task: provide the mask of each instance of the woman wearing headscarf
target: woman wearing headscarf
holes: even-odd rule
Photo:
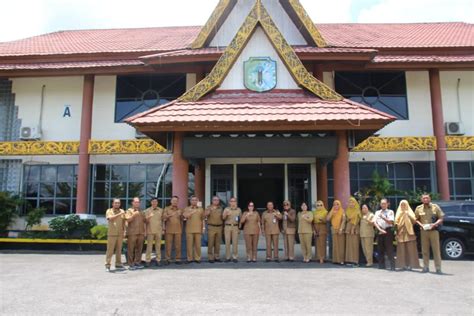
[[[326,256],[326,251],[327,229],[327,222],[326,218],[328,214],[328,212],[324,205],[323,201],[319,200],[316,203],[316,209],[313,213],[314,220],[313,222],[313,226],[315,238],[316,257],[322,265]]]
[[[333,206],[327,217],[327,221],[330,221],[331,225],[331,230],[333,246],[332,251],[332,262],[335,263],[344,264],[344,254],[345,238],[344,234],[345,222],[345,215],[340,201],[336,199],[333,203]]]
[[[396,236],[397,244],[396,268],[410,270],[413,268],[420,268],[416,241],[416,237],[413,226],[416,222],[416,217],[407,200],[402,200],[397,210],[394,223],[396,227],[397,232]]]
[[[345,262],[353,266],[358,266],[359,260],[359,249],[360,239],[359,235],[360,231],[360,226],[361,212],[359,204],[354,197],[350,197],[348,202],[348,206],[346,210],[346,217],[345,234],[346,238],[345,243]]]
[[[311,259],[312,255],[312,248],[311,244],[313,233],[313,213],[309,211],[307,205],[304,201],[301,205],[301,211],[298,215],[298,230],[300,241],[301,249],[303,256],[303,263],[309,263]]]
[[[360,236],[363,253],[365,257],[367,262],[366,267],[370,267],[373,266],[373,252],[375,232],[374,231],[374,214],[371,212],[366,204],[361,206],[362,217],[360,223]]]

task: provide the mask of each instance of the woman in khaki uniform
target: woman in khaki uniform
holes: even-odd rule
[[[346,238],[345,245],[345,262],[350,265],[357,267],[359,263],[359,258],[360,236],[359,238],[360,226],[361,212],[359,204],[354,197],[350,197],[348,203],[348,207],[346,210],[346,219],[345,234]]]
[[[327,221],[330,221],[331,225],[331,231],[333,244],[332,255],[332,263],[340,263],[342,266],[344,263],[344,254],[345,238],[344,234],[345,220],[345,215],[340,201],[336,199],[333,203],[333,206],[327,217]]]
[[[402,200],[399,205],[394,222],[397,232],[396,237],[397,243],[396,266],[397,269],[405,269],[410,270],[413,268],[417,269],[421,268],[419,263],[415,232],[413,227],[416,222],[415,212],[411,209],[407,200]]]
[[[264,235],[266,239],[266,262],[270,262],[272,259],[272,245],[273,247],[273,258],[275,262],[279,262],[279,235],[280,233],[279,222],[283,217],[279,211],[274,209],[274,205],[273,202],[267,202],[267,209],[263,212],[262,217],[262,235]]]
[[[326,218],[328,214],[328,212],[324,205],[323,201],[319,200],[316,204],[316,209],[313,213],[313,226],[315,238],[315,248],[316,257],[322,265],[326,256],[326,251],[327,229],[327,222]]]
[[[303,202],[301,205],[301,211],[298,215],[298,230],[300,241],[301,249],[303,256],[303,262],[308,264],[311,260],[312,254],[312,247],[311,245],[313,233],[313,213],[309,211],[307,204]]]
[[[370,267],[373,266],[373,250],[375,233],[374,232],[374,214],[368,210],[368,205],[364,204],[361,209],[362,215],[360,225],[360,236],[363,253],[365,257],[367,262],[366,267]]]
[[[257,262],[257,254],[258,242],[260,231],[260,216],[257,211],[255,211],[254,203],[251,201],[248,205],[248,210],[244,212],[240,223],[243,228],[244,237],[246,246],[247,262]]]
[[[291,208],[291,203],[286,199],[283,203],[283,224],[284,250],[284,260],[289,261],[294,261],[294,250],[296,230],[296,213],[295,209]]]

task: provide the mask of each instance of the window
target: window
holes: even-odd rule
[[[28,165],[24,167],[23,180],[23,196],[26,202],[26,208],[36,208],[40,207],[45,208],[47,214],[69,214],[75,212],[76,200],[76,192],[77,166],[73,165]]]
[[[134,75],[132,76],[117,76],[116,95],[115,122],[122,122],[127,118],[136,114],[150,109],[156,106],[167,103],[181,96],[186,91],[186,75]]]
[[[129,165],[125,164],[112,165],[98,164],[93,166],[91,205],[92,214],[103,215],[110,206],[113,198],[121,198],[121,206],[124,210],[129,207],[134,197],[139,197],[141,200],[141,208],[145,208],[152,197],[157,196],[159,201],[159,205],[162,206],[168,205],[172,195],[172,166],[167,164],[133,164]]]
[[[336,91],[345,97],[354,101],[362,103],[381,111],[385,112],[398,118],[404,120],[408,119],[407,94],[405,72],[335,72],[335,85]]]
[[[221,200],[222,205],[228,205],[230,199],[233,195],[233,179],[234,165],[211,165],[211,196],[218,196]]]
[[[287,166],[288,170],[288,195],[293,207],[300,212],[300,207],[303,202],[307,203],[309,209],[312,209],[311,192],[311,168],[309,164],[290,164]]]
[[[450,187],[451,199],[456,200],[474,199],[474,161],[460,162],[448,162],[449,181]]]

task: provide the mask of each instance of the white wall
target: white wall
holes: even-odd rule
[[[42,86],[45,85],[44,94],[43,119],[42,126],[42,140],[69,141],[79,141],[80,131],[81,109],[82,105],[83,77],[78,75],[77,77],[55,77],[33,78],[12,78],[12,90],[15,95],[15,103],[19,109],[18,115],[22,122],[22,126],[28,126],[35,127],[39,125],[41,97]],[[65,105],[70,105],[71,113],[71,117],[63,117]]]
[[[215,36],[211,41],[209,46],[216,47],[225,47],[230,43],[245,20],[252,8],[255,2],[254,0],[239,0]],[[274,22],[287,41],[292,45],[306,45],[307,43],[297,28],[291,20],[278,1],[272,0],[264,0],[263,3],[266,9]]]
[[[276,89],[300,89],[289,72],[268,38],[261,27],[258,27],[239,57],[218,89],[224,90],[235,89],[246,89],[244,85],[244,62],[248,60],[251,57],[269,57],[277,62],[277,82]]]

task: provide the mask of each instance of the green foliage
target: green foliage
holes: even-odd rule
[[[71,214],[71,215],[62,216],[52,219],[49,223],[49,227],[62,238],[90,238],[91,232],[91,228],[97,225],[96,220],[92,220],[88,219],[82,221],[78,215]]]
[[[17,196],[9,192],[0,192],[0,232],[5,232],[8,228],[19,215],[18,209],[23,203],[21,199]]]
[[[97,225],[93,227],[90,230],[92,237],[96,239],[103,240],[107,238],[107,234],[108,230],[107,226],[103,225]]]
[[[382,176],[375,170],[372,175],[372,184],[369,186],[361,189],[354,195],[360,204],[367,204],[370,210],[375,210],[378,204],[382,198],[399,194],[401,191],[396,190],[390,182],[386,177]]]
[[[422,204],[421,197],[424,194],[428,193],[431,197],[432,200],[439,200],[440,198],[440,194],[438,193],[430,193],[425,191],[427,190],[423,190],[419,188],[418,188],[414,191],[409,191],[405,192],[406,199],[412,208],[415,209],[418,205]]]
[[[28,211],[25,217],[26,225],[26,229],[28,229],[35,225],[37,225],[41,224],[41,221],[45,214],[46,209],[44,208],[35,208],[29,211]]]

